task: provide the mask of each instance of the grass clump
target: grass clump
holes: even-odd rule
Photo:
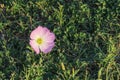
[[[120,0],[1,0],[0,3],[0,79],[4,80],[5,79],[11,79],[11,80],[22,79],[31,80],[29,79],[38,80],[94,80],[119,80],[120,78]],[[45,26],[55,33],[56,37],[56,45],[52,51],[48,55],[42,54],[36,55],[29,45],[29,36],[31,31],[39,25]]]

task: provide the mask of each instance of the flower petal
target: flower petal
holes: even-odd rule
[[[44,41],[47,42],[54,42],[55,38],[55,34],[51,32],[50,34],[50,32],[48,33],[44,36]]]
[[[44,27],[43,27],[41,31],[41,36],[45,35],[46,33],[50,33],[50,30],[48,28]]]
[[[42,26],[39,26],[31,32],[30,37],[31,39],[35,39],[39,37],[40,37],[41,31],[43,28]]]
[[[30,45],[37,54],[39,54],[40,50],[39,47],[35,41],[36,40],[30,40],[30,44],[29,42]]]
[[[45,53],[46,53],[50,52],[55,45],[55,43],[53,42],[51,43],[45,43],[42,45],[40,45],[40,50]]]

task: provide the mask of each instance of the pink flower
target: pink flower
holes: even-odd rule
[[[39,26],[31,32],[30,37],[31,39],[29,43],[33,49],[38,55],[40,52],[47,53],[51,51],[55,44],[54,42],[55,38],[55,37],[54,33],[50,32],[50,30],[49,30],[45,27]]]

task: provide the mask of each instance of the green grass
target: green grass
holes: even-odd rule
[[[120,80],[120,0],[0,0],[0,80],[9,80],[7,79],[14,80]],[[29,44],[30,35],[31,31],[39,25],[45,26],[55,33],[56,37],[55,44],[56,44],[52,51],[48,54],[42,54],[37,55],[31,48]]]

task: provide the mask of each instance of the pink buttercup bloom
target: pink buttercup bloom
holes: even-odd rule
[[[54,33],[50,32],[50,30],[45,27],[39,26],[31,32],[30,37],[31,39],[29,43],[30,45],[37,54],[41,53],[39,52],[47,53],[51,51],[55,44],[54,39],[55,41],[55,37]]]

